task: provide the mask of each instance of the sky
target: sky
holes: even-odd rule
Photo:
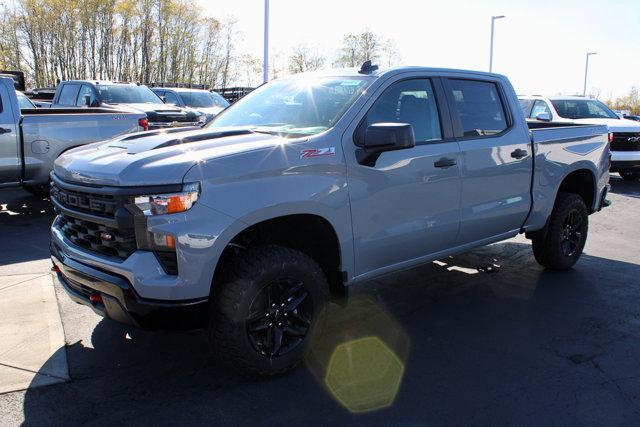
[[[491,15],[506,15],[495,23],[494,59],[493,72],[508,75],[518,94],[574,94],[582,92],[586,52],[599,52],[590,59],[587,90],[603,99],[626,95],[633,85],[640,87],[640,0],[439,0],[367,0],[270,0],[270,54],[283,61],[296,45],[305,44],[334,59],[345,33],[356,33],[368,29],[396,42],[401,54],[401,65],[410,65],[483,70],[488,70]],[[262,57],[264,0],[199,0],[206,14],[220,18],[235,17],[242,35],[241,47],[256,56]]]

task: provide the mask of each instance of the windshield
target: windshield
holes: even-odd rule
[[[20,109],[29,109],[36,108],[35,104],[32,103],[24,94],[17,92],[16,92]]]
[[[276,80],[254,91],[226,110],[209,124],[208,127],[226,127],[249,126],[261,130],[282,134],[286,136],[312,135],[325,131],[333,126],[370,83],[370,78],[346,77],[316,77],[285,80]]]
[[[162,100],[147,87],[146,86],[128,85],[123,84],[121,85],[98,85],[97,87],[102,101],[106,103],[113,104],[129,103],[130,104],[143,103],[158,104],[162,104]]]
[[[229,106],[229,102],[224,99],[223,97],[216,93],[208,92],[202,91],[204,92],[180,92],[178,93],[185,105],[194,108],[215,108],[213,107],[225,108]]]
[[[620,119],[617,115],[609,109],[606,105],[599,101],[595,100],[580,100],[552,100],[551,102],[559,115],[564,118],[571,119]]]

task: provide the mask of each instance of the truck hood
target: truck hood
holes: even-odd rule
[[[583,124],[607,125],[610,132],[640,132],[640,122],[624,119],[608,119],[604,118],[602,119],[579,119],[573,120],[573,122]]]
[[[176,121],[180,122],[187,121],[194,122],[197,118],[196,112],[167,104],[160,103],[156,104],[142,103],[120,103],[118,104],[105,104],[105,106],[124,111],[143,113],[147,114],[147,116],[150,122],[171,122]]]
[[[194,165],[223,157],[285,144],[291,141],[275,135],[256,133],[246,128],[189,129],[178,129],[145,132],[119,137],[108,141],[86,145],[66,152],[55,161],[54,172],[63,181],[94,185],[121,186],[143,186],[181,183],[185,174]]]

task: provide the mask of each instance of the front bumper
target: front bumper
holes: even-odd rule
[[[612,161],[610,169],[611,172],[639,171],[640,173],[640,160],[636,160],[634,161]]]
[[[200,328],[204,326],[207,316],[209,303],[207,298],[182,301],[168,301],[146,299],[139,296],[126,278],[99,270],[71,259],[52,241],[51,246],[51,258],[54,265],[55,277],[73,301],[91,307],[93,311],[102,316],[122,323],[146,329],[161,329],[184,330]]]
[[[610,170],[611,172],[632,171],[640,171],[640,151],[611,151],[611,165]]]

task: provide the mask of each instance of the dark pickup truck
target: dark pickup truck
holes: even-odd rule
[[[51,108],[87,108],[96,107],[117,109],[119,111],[127,111],[146,114],[148,119],[148,130],[176,127],[201,126],[207,116],[200,115],[193,111],[166,104],[146,86],[130,83],[89,80],[71,80],[61,82],[56,89]]]

